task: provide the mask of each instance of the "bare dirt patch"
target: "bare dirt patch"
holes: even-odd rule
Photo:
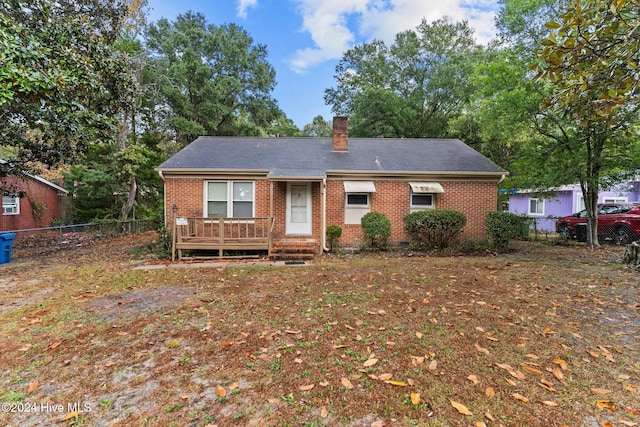
[[[493,426],[632,425],[639,422],[640,294],[638,274],[621,264],[622,248],[610,245],[593,251],[583,247],[516,242],[508,255],[454,256],[374,254],[318,258],[313,265],[286,267],[238,265],[221,268],[208,268],[133,270],[134,265],[160,262],[145,250],[152,234],[115,240],[37,260],[18,259],[0,270],[4,281],[0,288],[0,307],[11,307],[3,312],[0,333],[5,344],[0,357],[0,400],[22,411],[0,413],[0,422],[5,425],[144,425],[413,426]],[[24,297],[37,290],[51,290],[46,296],[14,306],[17,289]],[[23,411],[29,405],[61,405],[62,411]]]

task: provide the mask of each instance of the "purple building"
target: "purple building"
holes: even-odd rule
[[[534,225],[538,231],[544,231],[554,232],[556,219],[582,210],[586,207],[579,184],[573,184],[554,189],[554,195],[548,197],[548,191],[544,196],[534,190],[520,190],[511,195],[509,199],[509,212],[528,217],[534,219]],[[640,181],[636,180],[619,184],[599,192],[598,203],[633,203],[640,202]]]

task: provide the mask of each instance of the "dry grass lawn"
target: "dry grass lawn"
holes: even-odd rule
[[[309,266],[256,266],[249,262],[221,267],[168,268],[146,251],[154,233],[92,243],[88,246],[32,257],[16,248],[13,262],[0,266],[0,382],[0,425],[172,426],[640,426],[640,275],[621,263],[622,247],[610,245],[592,251],[583,246],[514,242],[510,255],[450,256],[392,254],[321,257]],[[161,268],[135,269],[149,263]]]

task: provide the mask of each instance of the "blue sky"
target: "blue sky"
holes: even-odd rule
[[[153,22],[161,18],[172,20],[178,15],[190,10],[202,13],[209,23],[217,25],[233,22],[244,28],[256,43],[267,45],[269,61],[276,71],[277,85],[273,95],[282,110],[301,128],[312,121],[313,117],[321,115],[329,122],[332,116],[330,107],[325,105],[323,100],[324,90],[334,86],[334,69],[345,51],[356,44],[378,39],[391,43],[398,32],[416,27],[423,18],[432,21],[446,15],[456,21],[467,19],[475,31],[477,41],[484,44],[495,35],[494,20],[498,7],[497,0],[181,0],[149,0],[149,20]]]

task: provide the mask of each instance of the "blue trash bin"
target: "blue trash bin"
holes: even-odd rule
[[[0,264],[7,263],[11,262],[12,251],[12,247],[13,241],[15,237],[15,233],[2,233],[0,236]]]

